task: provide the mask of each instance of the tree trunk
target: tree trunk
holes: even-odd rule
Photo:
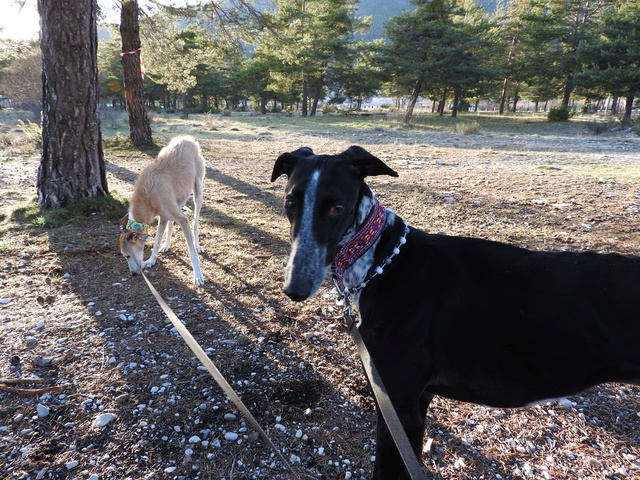
[[[138,17],[138,5],[137,0],[122,0],[120,32],[122,39],[122,63],[123,67],[126,105],[129,118],[130,138],[133,145],[137,147],[153,145],[152,133],[144,101],[144,94],[143,81],[141,73],[141,64],[140,41]]]
[[[568,107],[570,102],[570,98],[572,93],[574,89],[574,78],[572,74],[568,74],[563,97],[562,104],[563,106]]]
[[[503,82],[503,85],[500,104],[499,109],[499,114],[502,115],[504,114],[507,95],[508,85],[509,82],[507,77],[506,79],[506,76]]]
[[[512,110],[514,114],[515,113],[517,112],[517,104],[520,99],[519,95],[519,91],[518,88],[516,88],[514,93],[513,108]]]
[[[438,108],[438,115],[443,117],[446,104],[447,94],[448,96],[448,91],[445,89],[443,92]]]
[[[308,82],[306,78],[303,73],[303,79],[302,86],[303,84],[302,93],[302,111],[301,113],[302,117],[306,117],[308,113],[307,107],[308,93]]]
[[[182,96],[182,108],[183,106],[182,114],[182,118],[187,120],[188,116],[188,102],[187,93],[183,91]]]
[[[38,205],[42,208],[60,208],[83,198],[108,195],[108,190],[100,127],[97,58],[97,0],[38,0],[38,8],[41,29],[40,36],[43,64],[42,155],[37,177]]]
[[[460,100],[460,88],[457,84],[454,88],[454,97],[452,113],[452,117],[457,117],[457,114],[459,107],[458,105]]]
[[[316,86],[313,98],[312,107],[310,112],[310,116],[312,117],[316,116],[317,109],[322,91],[324,75],[321,75],[316,81]]]
[[[266,92],[262,92],[261,96],[260,107],[261,114],[267,114],[267,110],[268,98]]]
[[[413,115],[413,111],[421,90],[421,88],[423,81],[422,76],[416,80],[416,81],[404,116],[403,121],[404,124],[408,124],[411,120]]]
[[[633,96],[628,96],[626,97],[625,98],[625,111],[621,122],[623,126],[624,125],[627,126],[631,125],[631,116],[635,97]]]

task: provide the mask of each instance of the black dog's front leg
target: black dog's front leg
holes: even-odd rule
[[[409,474],[378,406],[377,407],[377,426],[376,459],[372,480],[410,480]],[[419,398],[412,401],[407,405],[398,404],[396,410],[413,450],[414,454],[421,464],[422,449],[425,427],[426,412],[433,395],[424,392]]]

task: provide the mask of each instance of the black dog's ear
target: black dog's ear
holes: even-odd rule
[[[271,183],[278,179],[281,175],[285,174],[289,176],[300,157],[308,157],[313,155],[312,149],[308,147],[303,147],[293,152],[282,154],[276,161],[271,178]]]
[[[363,148],[358,146],[352,146],[340,155],[342,161],[351,165],[356,171],[359,178],[363,179],[368,176],[389,175],[389,176],[398,177],[398,173],[389,167],[381,160],[371,154]]]

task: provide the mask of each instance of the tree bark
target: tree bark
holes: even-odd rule
[[[625,99],[625,111],[621,122],[623,126],[624,125],[627,126],[631,125],[631,116],[635,97],[633,96],[626,96]]]
[[[573,91],[575,86],[574,82],[574,78],[572,74],[571,73],[567,75],[567,76],[562,103],[563,106],[568,107],[570,102],[571,95]]]
[[[452,117],[457,117],[458,109],[459,111],[460,93],[460,88],[457,84],[454,88],[454,97],[452,113]]]
[[[499,115],[503,115],[504,114],[507,95],[509,80],[505,77],[503,82],[503,86],[501,95],[501,99],[499,109]]]
[[[404,124],[408,124],[412,118],[414,109],[418,99],[423,81],[422,77],[419,77],[416,81],[404,116],[403,121]]]
[[[514,92],[513,107],[512,111],[515,113],[517,112],[517,104],[520,99],[519,94],[519,90],[517,87]]]
[[[37,177],[38,205],[42,208],[60,208],[83,198],[108,195],[108,191],[100,128],[97,56],[97,0],[38,0],[41,30],[40,39],[43,63],[42,155]]]
[[[446,104],[447,94],[448,96],[448,91],[445,89],[443,92],[438,108],[438,115],[443,117]]]
[[[302,92],[302,105],[301,116],[303,117],[307,117],[308,113],[308,104],[307,106],[308,98],[308,81],[305,75],[303,73]]]
[[[315,117],[316,115],[320,97],[322,93],[322,89],[324,80],[324,75],[321,75],[316,81],[315,89],[310,114],[311,117]]]
[[[120,32],[122,40],[122,63],[123,67],[126,105],[129,118],[130,138],[133,145],[138,147],[153,145],[152,133],[144,100],[144,89],[140,63],[141,59],[139,26],[138,17],[139,12],[137,0],[122,0]]]

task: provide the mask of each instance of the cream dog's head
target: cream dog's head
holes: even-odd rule
[[[130,220],[128,213],[121,220],[120,248],[122,254],[127,261],[132,276],[140,274],[143,266],[143,259],[144,247],[147,241],[151,239],[148,233],[150,225]]]

